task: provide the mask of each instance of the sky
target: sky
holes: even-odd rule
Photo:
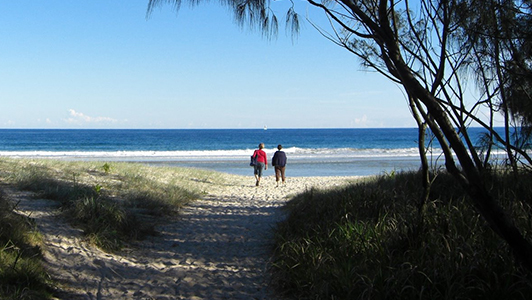
[[[192,8],[184,3],[177,13],[170,4],[155,9],[150,16],[146,16],[148,0],[88,0],[70,1],[58,0],[36,1],[22,0],[12,1],[0,0],[0,128],[88,128],[160,129],[221,128],[365,128],[416,127],[400,88],[380,75],[363,68],[355,56],[325,38],[303,18],[300,35],[294,41],[283,27],[283,0],[272,2],[273,9],[278,9],[281,27],[277,38],[268,40],[257,30],[238,26],[229,10],[212,1]],[[301,1],[297,5],[303,17],[308,14],[315,23],[323,19],[323,14]]]

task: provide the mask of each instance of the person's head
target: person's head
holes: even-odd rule
[[[282,145],[280,143],[277,147],[278,150],[281,150],[282,149]]]
[[[260,143],[258,146],[259,149],[263,149],[264,147],[264,143]]]

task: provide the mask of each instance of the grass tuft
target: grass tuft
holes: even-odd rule
[[[146,233],[151,232],[152,227],[144,224],[139,224],[135,215],[111,200],[104,198],[90,198],[86,197],[73,202],[66,210],[66,214],[73,224],[83,228],[84,232],[93,243],[104,250],[112,251],[121,249],[125,240],[136,240],[145,236]]]

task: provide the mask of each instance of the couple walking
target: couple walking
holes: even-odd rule
[[[278,187],[280,178],[282,178],[282,183],[285,184],[285,168],[287,159],[284,151],[281,151],[282,145],[279,144],[275,153],[272,159],[272,164],[275,168],[276,182]],[[257,150],[254,151],[253,157],[257,157],[257,163],[254,167],[254,173],[256,180],[256,186],[259,186],[263,171],[263,170],[267,170],[268,167],[267,156],[263,149],[264,147],[264,143],[260,143]]]

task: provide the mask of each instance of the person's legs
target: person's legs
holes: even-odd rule
[[[257,174],[255,175],[256,179],[256,186],[259,186],[265,164],[260,162],[258,163],[257,164]]]
[[[278,186],[279,182],[282,172],[280,167],[279,166],[275,166],[275,174],[277,186]]]
[[[285,166],[278,168],[280,169],[280,173],[283,185],[285,182]]]
[[[256,186],[258,186],[259,180],[259,171],[260,167],[258,164],[254,166],[254,174],[256,181]]]

